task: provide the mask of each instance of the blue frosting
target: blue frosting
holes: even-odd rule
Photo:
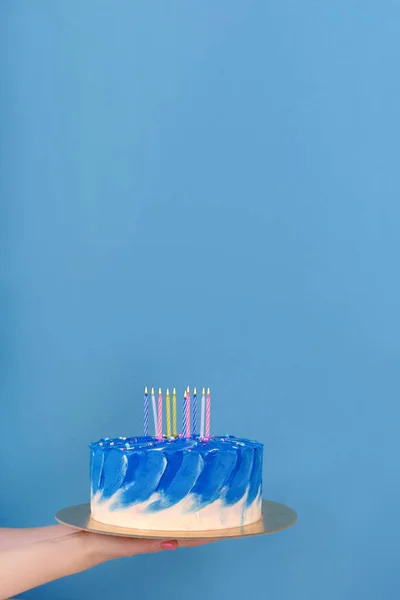
[[[192,489],[202,471],[203,461],[199,453],[190,451],[182,452],[183,456],[181,466],[177,471],[168,488],[163,491],[162,497],[159,501],[152,503],[149,507],[149,511],[154,511],[164,509],[169,507],[183,499]],[[161,491],[159,486],[153,491]]]
[[[239,457],[239,453],[229,446],[220,450],[215,448],[204,453],[204,467],[197,480],[192,490],[196,497],[196,503],[193,509],[197,510],[213,502],[221,496],[222,490],[230,484],[232,473],[236,466],[237,461]]]
[[[227,504],[234,504],[242,498],[250,484],[255,452],[259,450],[256,449],[243,447],[240,452],[240,460],[237,460],[234,471],[231,473],[230,484],[227,488],[224,495],[224,499]]]
[[[99,493],[99,499],[108,499],[118,492],[111,508],[122,508],[149,500],[156,491],[160,498],[148,506],[148,511],[156,511],[165,509],[177,503],[190,493],[194,499],[192,511],[196,511],[220,498],[228,505],[236,503],[247,494],[246,502],[249,506],[261,492],[262,475],[263,446],[259,443],[230,436],[222,437],[213,437],[207,440],[201,440],[198,436],[193,438],[182,438],[158,440],[151,437],[104,439],[91,444],[91,485],[93,494]]]
[[[100,479],[100,488],[102,491],[103,498],[108,498],[114,495],[120,488],[125,478],[127,468],[128,460],[127,456],[118,449],[109,449],[108,453],[104,453],[104,460],[103,467]]]

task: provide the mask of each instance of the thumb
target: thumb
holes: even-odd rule
[[[154,553],[165,550],[173,550],[177,549],[179,545],[177,541],[173,540],[161,540],[157,539],[153,540],[147,539],[134,539],[136,540],[129,539],[128,542],[134,542],[127,545],[127,550],[129,550],[134,554],[141,554]]]

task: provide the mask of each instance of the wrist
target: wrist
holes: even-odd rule
[[[85,569],[93,566],[102,561],[102,558],[96,547],[96,545],[93,539],[93,534],[83,531],[74,531],[55,541],[67,544],[69,548],[72,543],[76,557],[86,565]]]
[[[75,535],[79,536],[78,542],[83,553],[87,558],[94,565],[104,562],[110,559],[111,557],[107,551],[107,545],[103,535],[82,531]]]

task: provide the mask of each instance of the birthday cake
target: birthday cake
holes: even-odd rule
[[[91,515],[94,520],[115,526],[154,531],[190,531],[215,530],[247,525],[258,521],[262,515],[262,476],[263,444],[230,436],[211,436],[204,428],[204,422],[208,420],[209,430],[209,394],[207,400],[208,419],[204,418],[205,409],[204,393],[201,411],[202,423],[199,434],[190,430],[190,401],[185,393],[183,412],[184,416],[183,432],[179,434],[172,432],[176,427],[176,400],[173,409],[174,428],[171,424],[171,412],[167,395],[167,435],[162,435],[162,427],[160,391],[159,395],[158,412],[154,413],[156,435],[111,439],[103,439],[91,444]],[[145,397],[145,431],[146,427],[146,401]],[[197,429],[194,416],[193,429]]]

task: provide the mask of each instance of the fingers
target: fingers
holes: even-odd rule
[[[146,553],[157,552],[163,550],[175,550],[179,548],[183,548],[196,547],[204,545],[209,543],[214,540],[167,540],[163,541],[157,540],[150,540],[145,539],[141,540],[136,540],[136,542],[140,542],[141,546],[141,553]]]
[[[175,541],[166,540],[164,541],[160,540],[142,539],[130,539],[124,538],[125,546],[124,550],[130,555],[139,554],[155,553],[164,550],[173,550],[178,548],[178,543]]]
[[[201,546],[217,540],[180,540],[182,541],[172,540],[142,539],[107,536],[96,534],[87,534],[91,536],[92,547],[100,560],[107,560],[124,556],[131,556],[139,554],[155,553],[162,551],[168,551],[175,550],[179,548],[188,548]]]
[[[164,549],[162,546],[162,540],[139,539],[133,538],[100,535],[98,534],[90,534],[92,537],[92,547],[95,553],[98,554],[100,561],[103,557],[104,560],[126,556],[130,556],[138,554],[153,553],[158,552]],[[170,549],[169,547],[165,549]]]
[[[165,542],[161,542],[161,548],[164,550],[174,550],[178,548],[178,542],[176,541],[163,541]]]
[[[161,551],[169,551],[181,548],[189,548],[202,546],[217,540],[183,540],[179,541],[175,540],[161,540],[139,539],[125,539],[123,541],[125,545],[124,550],[128,555],[154,553]]]

